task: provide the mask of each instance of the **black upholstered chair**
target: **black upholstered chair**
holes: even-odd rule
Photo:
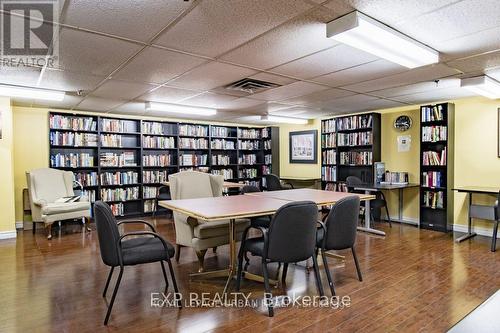
[[[261,217],[255,217],[250,219],[251,223],[252,224],[248,227],[255,227],[253,228],[261,227],[268,228],[271,220],[271,216],[263,216]],[[240,192],[241,194],[250,193],[261,192],[259,188],[255,186],[249,185],[247,185],[242,188],[241,188]]]
[[[494,216],[495,218],[493,231],[491,248],[491,252],[495,252],[496,250],[496,242],[498,230],[498,226],[500,222],[500,192],[499,192],[497,201],[496,201],[495,205]]]
[[[283,186],[283,185],[279,177],[273,174],[266,174],[265,176],[264,174],[265,183],[267,191],[275,191],[280,190],[293,189],[293,185],[291,184],[286,184],[289,186]]]
[[[390,216],[386,199],[384,193],[381,191],[374,192],[376,199],[370,201],[370,208],[371,210],[370,215],[373,220],[373,211],[375,210],[379,211],[383,208],[385,208],[386,213],[389,225],[392,227],[392,224]],[[356,185],[366,184],[359,178],[354,176],[348,176],[346,179],[346,184],[349,192],[353,193],[357,192],[358,193],[364,193],[364,191],[355,191],[354,189]]]
[[[321,250],[322,257],[332,296],[336,294],[325,254],[325,251],[332,250],[338,250],[351,249],[354,259],[359,280],[362,281],[362,276],[354,247],[357,233],[358,215],[360,204],[360,199],[356,196],[349,196],[338,201],[331,209],[329,214],[326,219],[326,223],[321,225],[321,228],[318,229],[317,240],[317,250]]]
[[[168,200],[172,199],[171,198],[170,191],[168,186],[159,186],[157,190],[157,195],[155,199],[155,205],[152,216],[156,218],[156,215],[160,209],[159,204],[158,206],[159,201]],[[170,214],[171,210],[163,209],[166,211]]]
[[[94,211],[101,256],[104,264],[110,267],[110,271],[105,286],[102,297],[106,297],[106,293],[115,267],[121,267],[103,325],[107,325],[121,280],[125,266],[157,262],[160,262],[166,285],[165,290],[168,290],[168,279],[163,261],[167,261],[169,268],[171,277],[175,292],[178,293],[178,289],[170,258],[174,256],[175,251],[172,245],[161,237],[155,230],[152,224],[145,221],[135,220],[123,221],[117,222],[109,206],[105,203],[101,201],[97,201],[94,206]],[[149,227],[152,231],[137,231],[120,234],[118,227],[121,224],[127,224],[130,223],[143,224]],[[136,238],[126,239],[132,236]],[[177,305],[181,306],[179,300]]]
[[[243,272],[243,260],[245,252],[249,252],[256,256],[260,256],[263,274],[266,297],[272,298],[269,281],[268,263],[275,262],[284,263],[283,274],[286,278],[286,271],[289,263],[294,263],[306,260],[312,257],[313,261],[317,288],[322,297],[324,294],[315,253],[318,210],[316,203],[309,201],[299,201],[286,204],[279,209],[273,217],[268,229],[261,227],[258,228],[262,234],[262,237],[253,238],[247,239],[248,232],[244,233],[242,242],[239,253],[238,260],[237,291],[239,291]],[[271,299],[268,299],[268,308],[269,316],[273,316],[274,312]]]

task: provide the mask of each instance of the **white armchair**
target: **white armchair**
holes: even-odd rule
[[[62,203],[56,203],[55,201],[60,198],[74,195],[73,186],[73,176],[72,172],[58,170],[47,168],[36,169],[26,173],[27,177],[28,191],[29,192],[33,223],[33,228],[35,232],[36,222],[43,222],[48,232],[47,238],[51,240],[51,227],[54,222],[64,220],[81,218],[85,227],[86,218],[90,218],[90,202],[83,197],[78,202]]]
[[[199,272],[204,272],[204,258],[208,248],[214,248],[214,252],[217,246],[224,245],[229,243],[229,220],[224,220],[213,222],[204,222],[177,212],[173,212],[176,235],[176,260],[179,261],[180,250],[182,246],[191,247],[195,250],[199,263]],[[222,196],[224,178],[220,176],[194,171],[185,171],[169,175],[170,192],[172,199],[189,199],[209,197],[217,197]],[[249,224],[249,220],[245,219],[240,219],[236,221],[236,229],[237,239],[241,239],[241,236],[244,230]]]

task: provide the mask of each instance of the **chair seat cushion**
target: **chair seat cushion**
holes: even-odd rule
[[[63,203],[50,203],[42,207],[42,215],[51,215],[65,213],[80,211],[90,210],[90,203],[87,201],[77,201],[79,202]]]
[[[173,257],[175,253],[174,247],[170,243],[166,242],[168,251],[166,251],[161,240],[155,237],[138,237],[136,238],[126,239],[122,241],[122,245],[123,261],[125,265],[131,265],[161,261]]]
[[[193,228],[194,233],[194,237],[202,239],[221,236],[222,235],[227,235],[229,232],[229,220],[220,220],[222,221],[206,222],[201,222]],[[236,219],[235,221],[236,225],[235,225],[237,233],[241,233],[249,224],[249,219]]]
[[[264,246],[264,238],[262,237],[259,237],[255,238],[250,238],[248,239],[244,242],[245,250],[252,253],[254,255],[259,256],[263,256]]]
[[[269,228],[271,220],[272,219],[268,216],[264,216],[260,217],[252,218],[250,221],[252,227],[260,227]]]

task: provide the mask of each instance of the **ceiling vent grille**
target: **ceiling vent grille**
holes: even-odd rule
[[[252,94],[280,86],[279,84],[248,78],[240,80],[225,86],[224,88],[228,90],[242,91],[247,93]]]

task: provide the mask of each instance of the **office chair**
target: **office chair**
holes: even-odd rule
[[[381,208],[385,208],[389,225],[392,227],[392,223],[388,208],[387,202],[384,193],[381,191],[376,191],[375,193],[376,199],[370,201],[370,209],[371,207],[370,215],[374,221],[373,212],[375,210],[380,210]],[[353,193],[365,193],[362,191],[354,191],[355,185],[365,184],[361,179],[355,176],[348,176],[346,179],[346,183],[348,190],[348,192]]]
[[[157,188],[157,194],[155,198],[155,206],[153,212],[152,217],[155,218],[157,213],[158,213],[160,207],[158,206],[159,201],[167,200],[171,200],[171,198],[170,191],[168,186],[161,186]],[[168,213],[170,216],[170,210],[165,209]]]
[[[500,220],[500,192],[499,192],[497,201],[496,201],[494,209],[494,214],[495,218],[493,231],[491,248],[491,252],[495,252],[496,250],[496,241],[497,237],[498,227]]]
[[[273,174],[267,174],[265,175],[264,175],[266,187],[267,191],[275,191],[280,190],[293,189],[294,188],[292,184],[287,183],[288,186],[283,186],[283,185],[279,177]]]
[[[286,273],[289,263],[294,263],[306,260],[312,257],[317,288],[320,295],[324,295],[322,286],[315,252],[316,238],[316,223],[318,215],[318,210],[316,204],[310,201],[298,201],[285,204],[275,213],[268,229],[261,227],[256,228],[262,233],[262,237],[253,238],[247,239],[248,232],[244,234],[238,257],[237,291],[239,291],[243,272],[243,257],[246,252],[250,252],[256,256],[260,255],[269,314],[271,318],[274,314],[273,306],[271,302],[272,296],[269,283],[268,263],[275,262],[284,263],[283,274],[283,280],[286,276]]]
[[[117,222],[109,206],[105,203],[101,201],[97,201],[94,205],[94,211],[101,256],[103,263],[111,268],[107,279],[103,293],[103,297],[106,297],[106,293],[115,267],[120,267],[120,271],[104,321],[104,325],[107,325],[121,280],[125,266],[129,266],[148,263],[160,262],[166,285],[165,292],[169,285],[163,260],[168,263],[170,274],[174,288],[175,293],[178,294],[178,289],[170,258],[174,256],[175,251],[172,245],[156,232],[155,228],[149,222],[138,220],[130,220]],[[118,226],[122,224],[133,224],[131,223],[147,225],[152,231],[137,231],[120,234]],[[181,306],[179,299],[177,299],[177,306]],[[129,239],[124,239],[132,236],[135,238]]]
[[[250,219],[250,225],[248,228],[252,227],[255,228],[261,227],[268,228],[271,220],[271,216],[260,216],[258,217],[254,217]],[[249,185],[247,185],[240,189],[241,194],[250,193],[261,192],[260,189],[255,186]]]
[[[351,196],[339,200],[332,208],[326,219],[326,223],[321,223],[321,228],[318,229],[317,240],[317,247],[316,251],[321,250],[325,270],[332,295],[335,296],[335,290],[328,264],[325,252],[331,250],[338,250],[351,249],[355,264],[359,281],[362,281],[362,276],[354,247],[357,233],[358,215],[360,204],[360,199],[356,196]]]

